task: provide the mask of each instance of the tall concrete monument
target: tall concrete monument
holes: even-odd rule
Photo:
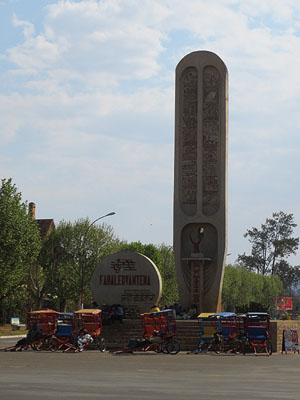
[[[176,70],[175,139],[175,171],[174,194],[174,247],[176,270],[179,288],[180,299],[184,307],[189,308],[192,304],[196,305],[198,312],[215,312],[220,310],[221,304],[221,289],[225,264],[227,241],[227,140],[228,108],[228,75],[226,66],[216,54],[206,51],[197,51],[186,55],[178,64]]]

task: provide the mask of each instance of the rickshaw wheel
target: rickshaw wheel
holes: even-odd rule
[[[37,342],[34,342],[31,346],[33,350],[40,351],[43,349],[44,342],[45,341],[41,340]]]
[[[165,340],[164,342],[163,342],[160,344],[161,350],[162,353],[167,354],[168,354],[167,343]]]
[[[49,344],[49,350],[53,351],[54,352],[58,350],[59,345],[58,341],[54,338],[51,338]]]
[[[101,352],[105,352],[106,348],[106,346],[105,339],[101,337],[98,337],[97,340],[96,344],[99,351]]]
[[[206,353],[208,350],[208,344],[206,343],[200,343],[198,349],[199,353]]]
[[[268,339],[267,341],[267,347],[268,355],[272,355],[272,344]]]
[[[233,347],[233,351],[235,354],[239,354],[241,353],[245,354],[244,351],[243,344],[240,340],[236,340],[234,343]]]
[[[167,350],[169,354],[176,355],[180,350],[180,344],[177,340],[173,339],[167,342]]]
[[[51,338],[46,338],[43,343],[42,348],[44,350],[50,350],[50,344]]]
[[[262,344],[262,346],[257,346],[256,348],[256,352],[259,353],[265,353],[266,351],[265,352],[265,348]]]
[[[222,350],[222,344],[220,343],[214,343],[212,346],[213,351],[217,354],[220,354]]]
[[[154,344],[152,347],[153,351],[155,351],[157,353],[161,353],[162,351],[162,344],[160,343],[156,343],[158,344]]]

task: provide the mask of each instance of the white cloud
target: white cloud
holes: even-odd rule
[[[300,117],[298,111],[300,95],[300,77],[299,73],[300,45],[299,25],[300,4],[295,0],[221,0],[214,2],[199,0],[142,0],[126,0],[54,1],[44,9],[44,18],[39,29],[31,20],[25,21],[16,7],[13,25],[23,29],[24,41],[8,46],[5,54],[11,68],[1,79],[3,90],[0,97],[0,137],[3,144],[1,170],[6,177],[11,175],[22,182],[24,194],[36,196],[37,200],[53,207],[49,199],[56,193],[55,205],[60,215],[87,215],[100,204],[119,207],[127,215],[121,220],[124,226],[133,226],[130,211],[140,215],[135,224],[142,223],[145,206],[150,219],[164,221],[153,235],[158,238],[165,232],[166,237],[171,238],[172,222],[172,204],[174,92],[174,72],[176,65],[187,52],[204,49],[216,52],[225,62],[229,71],[229,104],[230,112],[229,131],[230,199],[231,237],[244,233],[248,224],[255,225],[279,209],[294,212],[300,225],[299,192],[298,186]],[[238,247],[231,238],[229,251],[234,253]],[[141,225],[127,234],[134,237],[134,230],[143,236]],[[257,221],[250,222],[254,214]]]
[[[136,1],[131,1],[127,3],[116,1],[98,1],[66,2],[62,1],[49,6],[44,31],[34,37],[31,23],[24,21],[18,21],[15,16],[15,24],[25,26],[24,32],[25,40],[23,44],[10,48],[8,52],[8,59],[22,69],[34,68],[40,72],[48,73],[54,69],[61,70],[65,69],[75,71],[79,74],[89,75],[91,73],[95,76],[98,70],[103,75],[104,71],[113,75],[114,80],[117,74],[120,79],[128,77],[140,79],[146,79],[158,73],[159,69],[157,58],[164,49],[162,42],[164,35],[151,24],[144,23],[147,16],[138,9]],[[151,13],[155,18],[162,9],[157,3]],[[145,2],[145,7],[150,7],[152,2]]]
[[[27,21],[19,20],[16,16],[14,13],[13,16],[12,22],[15,27],[23,26],[23,32],[24,36],[26,39],[30,39],[33,35],[35,31],[33,24]]]

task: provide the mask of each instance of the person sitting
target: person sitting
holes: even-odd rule
[[[221,331],[217,331],[214,335],[214,344],[218,345],[221,344],[223,336],[222,337],[222,333]]]
[[[108,305],[104,304],[103,303],[102,310],[102,321],[103,325],[108,325],[112,324],[112,307]]]
[[[179,317],[181,316],[183,311],[182,307],[180,303],[175,302],[175,306],[176,316]]]
[[[124,311],[123,307],[119,304],[117,306],[116,316],[120,323],[122,323],[124,316]]]
[[[186,319],[195,319],[197,315],[197,310],[195,305],[192,305],[190,309],[189,309],[187,313],[184,314],[183,318]]]
[[[158,306],[159,305],[154,304],[149,311],[149,313],[159,312],[160,310]]]
[[[124,316],[124,311],[121,305],[119,304],[114,304],[112,307],[112,314],[111,319],[112,317],[112,322],[113,324],[115,320],[119,321],[121,324]]]
[[[84,345],[89,344],[93,342],[93,339],[91,335],[89,334],[88,333],[87,329],[81,329],[78,336],[77,340],[77,344],[80,352],[83,351]]]
[[[149,344],[157,343],[161,342],[162,338],[161,340],[160,332],[156,330],[154,330],[152,336],[145,339],[146,343]]]
[[[155,330],[154,329],[152,336],[141,339],[130,339],[128,345],[128,349],[134,350],[135,349],[143,349],[152,344],[161,342],[162,339],[161,339],[159,331]]]
[[[93,303],[92,304],[94,309],[99,309],[99,307],[97,303],[98,302],[93,301]]]
[[[43,338],[43,334],[39,328],[38,330],[36,325],[33,325],[29,331],[28,332],[26,337],[19,340],[11,351],[17,351],[15,350],[21,351],[24,349],[26,349],[27,350],[29,345],[39,341]]]

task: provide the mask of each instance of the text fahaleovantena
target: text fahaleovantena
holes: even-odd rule
[[[102,285],[112,285],[117,286],[115,285],[124,286],[150,286],[150,276],[148,275],[100,275],[99,278],[99,284]]]

